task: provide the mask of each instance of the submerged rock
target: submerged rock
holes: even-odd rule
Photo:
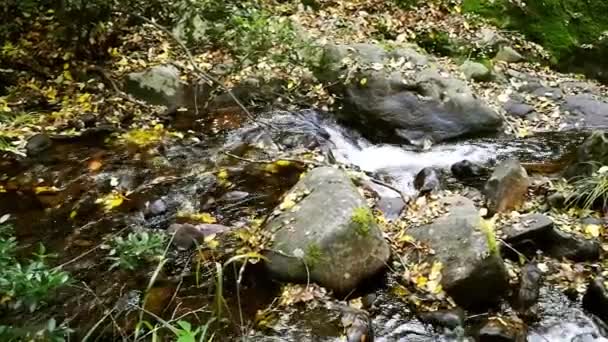
[[[522,204],[525,199],[529,185],[529,180],[526,171],[517,160],[508,160],[497,165],[485,186],[484,190],[488,203],[488,209],[492,212],[507,212],[517,208]]]
[[[473,308],[477,309],[496,303],[504,293],[508,286],[506,269],[494,241],[490,241],[488,234],[482,226],[481,218],[472,201],[460,196],[454,196],[443,199],[443,203],[449,207],[449,214],[436,220],[432,224],[412,229],[408,231],[417,240],[427,243],[436,253],[434,258],[442,264],[442,285],[445,290],[455,301],[459,305],[466,309]]]
[[[195,225],[187,223],[181,224],[176,223],[169,226],[167,232],[170,234],[174,234],[172,244],[181,250],[189,249],[204,241],[205,236],[223,233],[229,231],[230,227],[218,224],[201,224]]]
[[[325,48],[321,67],[317,77],[327,84],[336,84],[329,89],[343,99],[342,119],[365,128],[366,132],[380,139],[399,139],[421,146],[425,141],[436,142],[463,136],[497,131],[502,123],[500,116],[475,97],[465,83],[455,78],[445,76],[433,68],[427,58],[411,47],[403,47],[388,51],[378,45],[369,44],[337,45],[328,44]],[[402,65],[397,68],[387,67],[391,60],[403,60]],[[359,71],[352,72],[353,63],[360,66]],[[344,78],[349,77],[351,81],[345,85]]]
[[[437,327],[446,327],[444,328],[454,329],[458,327],[464,326],[465,314],[463,310],[459,308],[448,310],[441,310],[429,312],[423,312],[418,315],[421,321],[425,323],[430,324]]]
[[[589,284],[586,292],[583,298],[583,307],[587,310],[595,315],[601,319],[605,322],[608,322],[608,291],[606,287],[604,277],[598,276]]]
[[[168,107],[176,107],[181,100],[182,93],[182,85],[180,79],[180,72],[174,65],[159,65],[140,72],[131,73],[127,75],[126,84],[126,91],[132,95],[151,104],[158,105],[164,105]]]
[[[267,223],[265,230],[273,234],[274,238],[272,245],[265,254],[268,259],[267,268],[274,277],[284,280],[296,282],[312,281],[340,293],[351,291],[361,282],[383,269],[390,255],[390,249],[375,221],[367,204],[349,178],[343,171],[329,167],[321,167],[312,170],[294,186],[277,210],[281,212]]]

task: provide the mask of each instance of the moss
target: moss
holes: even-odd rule
[[[486,237],[488,248],[491,254],[498,255],[500,254],[494,228],[494,223],[491,221],[480,219],[480,229],[485,233]]]
[[[307,247],[304,257],[304,261],[307,267],[311,269],[323,261],[324,257],[323,251],[322,251],[320,246],[318,244],[314,243],[310,243]]]
[[[464,0],[462,8],[466,12],[478,14],[489,19],[500,27],[517,30],[541,45],[552,54],[554,63],[561,63],[565,60],[571,60],[573,51],[583,44],[592,44],[596,42],[602,33],[608,29],[608,2],[601,0],[590,0],[586,1],[574,0],[557,0],[527,1],[525,7],[520,7],[507,0]]]
[[[359,207],[354,210],[351,219],[355,227],[356,232],[361,236],[367,236],[371,230],[372,226],[375,221],[373,214],[369,208],[363,207]]]

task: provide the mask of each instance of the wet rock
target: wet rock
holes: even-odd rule
[[[586,127],[604,127],[608,126],[608,116],[605,115],[608,111],[608,102],[596,99],[592,94],[578,94],[577,95],[567,96],[561,109],[570,112],[571,116],[568,121],[574,124],[578,123]]]
[[[598,276],[589,284],[586,292],[583,298],[583,307],[587,310],[595,315],[601,319],[605,322],[608,322],[608,292],[605,281],[603,277]]]
[[[181,99],[182,93],[182,87],[180,79],[180,72],[174,65],[159,65],[141,72],[130,73],[127,77],[126,82],[126,91],[132,95],[151,104],[158,105],[164,105],[168,107],[177,107]]]
[[[441,183],[439,175],[437,170],[433,168],[424,168],[417,174],[414,181],[414,185],[416,189],[421,193],[419,194],[424,194],[432,192],[440,187]]]
[[[524,57],[522,55],[512,48],[508,46],[505,46],[500,49],[495,57],[495,60],[510,63],[516,63],[524,60]]]
[[[462,180],[464,180],[482,176],[486,172],[485,168],[478,164],[473,163],[468,160],[463,160],[452,165],[450,169],[455,178]]]
[[[598,241],[585,239],[563,231],[559,229],[553,229],[551,234],[542,242],[546,246],[544,249],[548,255],[556,259],[565,258],[574,261],[594,261],[599,259],[601,250],[601,247]]]
[[[484,65],[480,63],[471,61],[467,61],[462,64],[460,68],[463,73],[467,79],[470,79],[478,81],[489,81],[491,78],[491,70]]]
[[[539,310],[543,314],[539,316],[539,321],[529,327],[528,342],[564,341],[573,342],[588,342],[586,341],[606,342],[606,326],[599,321],[594,319],[584,312],[578,305],[567,298],[560,290],[549,287],[541,288],[538,304]]]
[[[465,314],[462,309],[456,308],[457,309],[446,310],[442,310],[430,312],[423,312],[418,315],[419,319],[426,324],[430,324],[437,327],[446,327],[444,328],[454,329],[458,327],[464,326]]]
[[[372,323],[368,314],[364,311],[360,310],[349,309],[343,311],[341,322],[344,328],[346,336],[348,342],[374,342],[374,333]]]
[[[516,300],[517,308],[520,312],[524,313],[534,305],[538,301],[540,289],[542,282],[542,273],[535,263],[527,263],[521,270],[521,276],[520,285]]]
[[[511,100],[510,100],[505,103],[504,108],[507,114],[513,116],[521,118],[525,117],[530,113],[534,111],[534,107],[530,105]]]
[[[527,331],[525,326],[522,322],[511,320],[507,318],[502,318],[498,319],[490,319],[480,330],[478,334],[478,342],[525,342],[526,340]]]
[[[47,135],[43,133],[38,133],[40,134],[36,134],[29,138],[25,147],[29,157],[33,157],[38,155],[47,150],[52,146],[52,142],[51,138]]]
[[[182,224],[174,223],[167,229],[167,232],[174,235],[172,243],[175,247],[181,250],[189,249],[202,242],[205,236],[224,233],[230,230],[230,227],[218,224],[202,224],[194,225],[187,223]]]
[[[158,199],[149,204],[148,208],[148,213],[154,216],[160,215],[166,212],[167,208],[166,204],[162,199]]]
[[[500,116],[479,100],[474,97],[466,84],[455,78],[444,76],[432,68],[428,68],[429,60],[412,47],[404,47],[388,51],[378,45],[367,44],[339,45],[328,44],[325,48],[321,67],[316,76],[324,82],[333,85],[329,90],[343,98],[343,109],[340,113],[342,119],[360,127],[365,127],[365,133],[379,140],[402,140],[420,146],[426,141],[436,142],[468,135],[496,132],[502,123]],[[368,66],[353,74],[349,67],[344,67],[344,60],[349,58],[362,65]],[[402,70],[397,71],[382,67],[391,60],[405,60]],[[347,74],[356,80],[345,85],[340,82]]]
[[[587,176],[591,174],[595,171],[596,165],[608,165],[608,132],[596,131],[589,136],[579,148],[576,153],[576,158],[573,164],[566,169],[565,176],[570,179],[581,176]]]
[[[459,305],[466,309],[473,308],[477,309],[496,303],[504,293],[508,286],[506,270],[502,259],[497,250],[493,250],[486,233],[481,225],[481,218],[472,201],[460,196],[453,196],[442,200],[444,205],[448,206],[449,214],[437,219],[431,225],[410,229],[409,233],[418,240],[427,243],[436,253],[434,258],[443,264],[442,275],[442,285],[445,290],[455,301]]]
[[[276,208],[281,212],[267,223],[264,229],[273,234],[274,238],[271,248],[265,254],[269,261],[265,266],[274,277],[288,281],[299,282],[312,281],[340,293],[351,291],[362,281],[382,270],[390,255],[389,247],[371,214],[370,210],[354,185],[344,172],[330,167],[321,167],[312,170],[294,186],[286,196],[284,203],[292,203],[282,209]]]
[[[507,212],[517,208],[522,204],[525,199],[529,185],[529,180],[526,171],[517,160],[508,160],[497,165],[490,178],[485,185],[484,190],[488,203],[488,209],[492,212]]]

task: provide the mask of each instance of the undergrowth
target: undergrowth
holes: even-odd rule
[[[583,176],[576,178],[571,182],[572,190],[568,195],[566,199],[566,205],[571,207],[576,206],[588,210],[598,208],[605,210],[608,208],[608,166],[603,166],[599,168],[589,176]]]

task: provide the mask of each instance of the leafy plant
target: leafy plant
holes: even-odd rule
[[[129,233],[126,238],[120,237],[116,237],[110,242],[111,248],[108,259],[112,261],[111,269],[118,267],[129,270],[133,270],[150,262],[158,260],[162,257],[167,239],[165,234],[158,232],[151,232],[144,231],[142,232]]]
[[[12,234],[12,226],[6,225],[0,225],[0,296],[2,296],[2,301],[15,309],[25,306],[32,312],[36,310],[52,292],[69,281],[69,274],[58,269],[50,269],[45,260],[53,256],[46,253],[44,246],[40,245],[38,252],[34,254],[34,258],[26,263],[21,263],[16,259],[15,254],[17,245],[15,237]]]
[[[67,341],[66,337],[74,331],[65,325],[58,325],[55,319],[51,318],[41,327],[24,327],[0,326],[0,340],[8,342],[17,341],[34,341],[57,342],[62,342]]]
[[[195,342],[199,341],[201,342],[206,341],[210,342],[214,339],[214,335],[208,336],[209,328],[211,321],[203,326],[199,327],[192,331],[192,326],[189,322],[185,321],[178,321],[174,331],[177,338],[177,342]]]
[[[590,175],[577,178],[572,182],[573,191],[566,197],[566,206],[579,206],[583,209],[589,210],[599,206],[604,210],[608,207],[608,166],[602,166]]]

